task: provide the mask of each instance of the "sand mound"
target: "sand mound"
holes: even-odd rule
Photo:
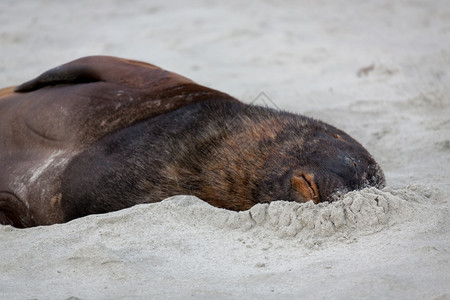
[[[426,188],[416,189],[407,188],[396,190],[389,188],[381,190],[373,188],[350,192],[337,201],[330,203],[323,203],[316,205],[311,202],[303,204],[279,201],[268,204],[259,204],[246,211],[236,212],[215,208],[197,198],[189,196],[178,196],[170,198],[151,208],[159,215],[166,214],[170,211],[171,216],[190,226],[211,226],[217,228],[226,228],[248,232],[253,236],[266,239],[270,238],[293,239],[308,247],[312,247],[327,242],[350,241],[358,236],[370,234],[390,227],[395,224],[404,222],[413,219],[419,206],[423,205],[431,195],[430,190]]]
[[[423,218],[431,195],[431,189],[415,186],[402,189],[397,189],[386,188],[382,190],[371,188],[351,192],[341,197],[341,199],[331,203],[323,203],[316,205],[311,202],[302,204],[283,201],[278,201],[267,204],[258,204],[246,211],[237,212],[216,208],[193,196],[177,196],[169,198],[159,203],[138,205],[134,207],[120,211],[102,215],[87,216],[68,223],[54,226],[68,227],[76,231],[105,229],[109,232],[120,231],[122,227],[128,227],[140,231],[151,230],[169,224],[175,224],[185,229],[189,227],[194,229],[203,228],[207,230],[243,233],[248,238],[269,241],[275,239],[292,240],[311,249],[320,245],[352,242],[359,236],[372,234],[411,220],[418,216],[417,211],[420,209]],[[0,227],[0,231],[21,231],[8,226]],[[49,231],[53,226],[36,228],[27,230]]]

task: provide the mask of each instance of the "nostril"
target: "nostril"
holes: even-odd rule
[[[348,155],[345,155],[345,159],[344,157],[346,164],[350,166],[350,165],[356,168],[358,165],[355,159],[352,157]]]

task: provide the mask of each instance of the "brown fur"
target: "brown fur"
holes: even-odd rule
[[[235,210],[245,210],[256,204],[279,200],[303,202],[311,200],[315,202],[332,201],[333,192],[355,189],[370,185],[384,186],[384,175],[368,152],[357,142],[343,132],[327,124],[301,116],[244,104],[224,93],[198,85],[186,78],[149,64],[110,57],[86,57],[53,69],[18,87],[0,90],[0,223],[23,227],[59,223],[93,213],[102,213],[120,209],[139,203],[156,202],[173,195],[184,194],[195,195],[215,206]]]

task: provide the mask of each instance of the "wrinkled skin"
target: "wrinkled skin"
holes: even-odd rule
[[[23,227],[59,223],[90,214],[110,212],[140,203],[158,202],[169,196],[184,194],[195,195],[215,206],[235,210],[245,210],[257,203],[265,203],[276,200],[304,202],[312,200],[316,203],[333,200],[336,192],[345,192],[369,186],[383,187],[385,183],[383,173],[371,155],[357,142],[339,129],[319,121],[302,116],[244,104],[224,93],[198,85],[186,78],[148,64],[116,58],[96,56],[80,59],[46,72],[37,78],[18,87],[0,90],[0,223]]]

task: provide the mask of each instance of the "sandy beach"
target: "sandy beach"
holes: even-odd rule
[[[450,299],[450,6],[448,1],[403,0],[397,1],[190,1],[109,1],[3,0],[0,4],[0,87],[18,85],[57,65],[88,55],[111,55],[148,62],[190,78],[198,83],[227,93],[245,102],[273,107],[317,118],[342,129],[362,143],[380,164],[386,175],[387,187],[381,190],[372,188],[348,193],[338,201],[319,205],[278,202],[255,206],[249,211],[233,212],[213,207],[199,199],[181,195],[153,204],[140,205],[112,213],[85,217],[63,224],[24,229],[0,225],[0,299],[256,299]]]

